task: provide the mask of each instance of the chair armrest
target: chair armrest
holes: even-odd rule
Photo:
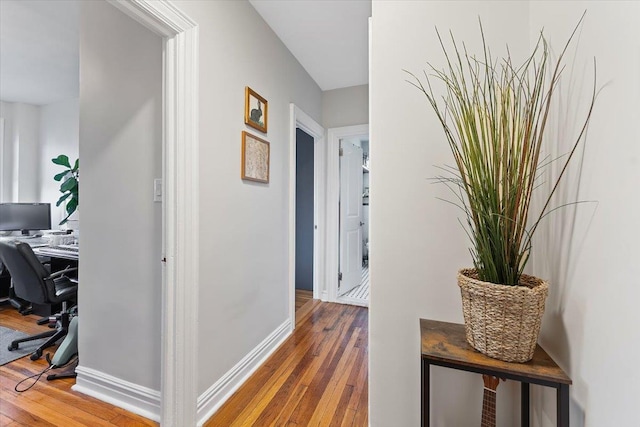
[[[47,278],[52,279],[62,276],[67,273],[75,271],[79,270],[78,269],[77,267],[68,267],[64,269],[53,273],[48,276]]]

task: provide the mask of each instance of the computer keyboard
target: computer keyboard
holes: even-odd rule
[[[48,245],[49,240],[39,237],[26,237],[28,238],[21,237],[17,237],[14,241],[28,243],[30,246],[35,247],[46,245]]]
[[[51,249],[76,253],[80,252],[79,251],[79,247],[74,245],[59,245],[57,246],[50,246],[47,248]]]

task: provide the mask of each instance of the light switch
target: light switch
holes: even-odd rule
[[[162,202],[162,179],[158,178],[159,179],[154,179],[154,192],[153,201],[156,202]]]

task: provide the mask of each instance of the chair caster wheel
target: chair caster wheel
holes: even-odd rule
[[[8,351],[12,351],[18,349],[18,344],[13,344],[13,343],[8,346]]]
[[[30,359],[33,361],[38,360],[42,355],[42,351],[40,350],[38,350],[31,354]]]

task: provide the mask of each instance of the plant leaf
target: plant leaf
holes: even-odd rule
[[[67,204],[66,206],[66,210],[69,215],[73,214],[75,211],[78,205],[77,199],[73,198],[71,198]]]
[[[56,205],[57,207],[61,205],[66,199],[70,197],[73,193],[69,192],[67,192],[60,197],[56,203]]]
[[[71,165],[70,165],[68,156],[64,155],[59,155],[59,156],[53,159],[52,160],[53,163],[56,164],[64,166],[68,168],[71,168]]]
[[[55,181],[61,181],[61,179],[65,177],[69,172],[70,171],[64,171],[55,175],[54,178]]]
[[[76,172],[79,168],[79,158],[75,160],[74,167],[72,168],[72,172]]]
[[[76,188],[77,188],[78,184],[76,178],[72,176],[72,177],[69,178],[61,185],[60,190],[61,192],[72,191]]]

